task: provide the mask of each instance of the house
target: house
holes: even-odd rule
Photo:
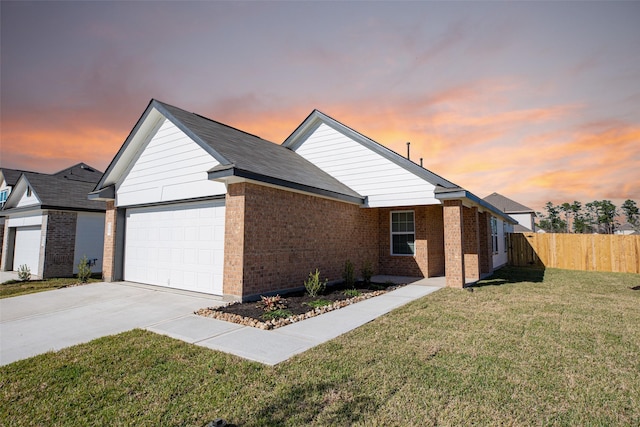
[[[11,181],[15,176],[7,169],[2,169],[6,185],[11,187],[11,191],[7,198],[1,213],[4,219],[2,246],[2,256],[0,264],[1,271],[17,271],[21,265],[27,265],[33,276],[45,278],[71,276],[77,272],[77,266],[84,255],[90,260],[94,272],[101,272],[104,231],[105,203],[87,200],[87,195],[95,186],[103,173],[83,163],[79,163],[54,174],[20,171],[17,180]]]
[[[621,235],[633,235],[637,232],[633,225],[627,222],[620,226],[615,229],[614,234]]]
[[[152,99],[90,196],[107,204],[103,274],[106,281],[124,280],[226,296],[245,301],[260,295],[299,288],[312,270],[319,269],[323,278],[339,280],[346,259],[354,263],[358,272],[367,263],[379,274],[427,277],[445,275],[448,286],[459,287],[492,272],[490,217],[515,225],[515,221],[503,212],[464,189],[388,149],[317,110],[312,112],[281,146],[207,118]]]
[[[3,241],[4,235],[4,230],[5,218],[2,213],[4,206],[11,191],[24,171],[5,168],[0,168],[0,243]],[[2,255],[2,245],[0,244],[0,260]]]
[[[521,204],[498,193],[495,192],[484,198],[484,200],[507,214],[518,222],[514,227],[513,232],[535,232],[536,230],[535,222],[536,214],[534,210]]]

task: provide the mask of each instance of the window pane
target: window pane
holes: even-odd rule
[[[402,234],[398,235],[392,235],[393,247],[393,254],[402,254],[413,255],[414,253],[415,239],[414,234]]]

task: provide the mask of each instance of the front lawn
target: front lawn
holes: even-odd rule
[[[33,293],[57,289],[77,285],[81,282],[76,278],[51,278],[53,279],[33,280],[27,281],[13,280],[0,284],[0,299]],[[97,274],[89,279],[89,283],[100,282],[101,274]]]
[[[640,274],[592,273],[550,269],[543,272],[521,269],[504,269],[472,290],[443,289],[273,368],[146,332],[137,330],[0,367],[0,425],[184,425],[201,426],[218,417],[239,425],[539,425],[640,425]]]

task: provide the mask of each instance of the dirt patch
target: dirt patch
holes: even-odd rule
[[[369,288],[358,282],[354,290],[348,290],[341,286],[329,288],[323,293],[313,298],[304,292],[291,293],[282,296],[283,309],[290,315],[285,317],[270,319],[261,302],[234,303],[221,307],[211,307],[198,310],[195,314],[241,324],[267,330],[276,328],[338,309],[385,293],[405,285],[372,284]]]

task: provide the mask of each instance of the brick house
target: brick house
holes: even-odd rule
[[[28,265],[32,275],[42,278],[73,276],[77,271],[77,266],[84,255],[93,262],[92,271],[100,272],[102,268],[102,260],[105,214],[105,203],[87,200],[87,194],[94,188],[103,173],[83,163],[80,163],[53,174],[46,174],[34,172],[3,169],[5,178],[19,176],[11,186],[10,192],[0,214],[4,220],[2,238],[2,252],[0,267],[1,271],[16,271],[21,265]]]
[[[267,293],[299,288],[310,271],[319,268],[323,277],[338,281],[346,260],[352,260],[358,272],[367,263],[379,274],[426,277],[446,275],[447,285],[461,288],[465,283],[492,272],[490,217],[513,225],[514,220],[473,194],[401,156],[318,111],[313,111],[281,146],[242,131],[152,99],[89,198],[107,202],[103,274],[106,281],[124,280],[215,294],[246,300]]]

